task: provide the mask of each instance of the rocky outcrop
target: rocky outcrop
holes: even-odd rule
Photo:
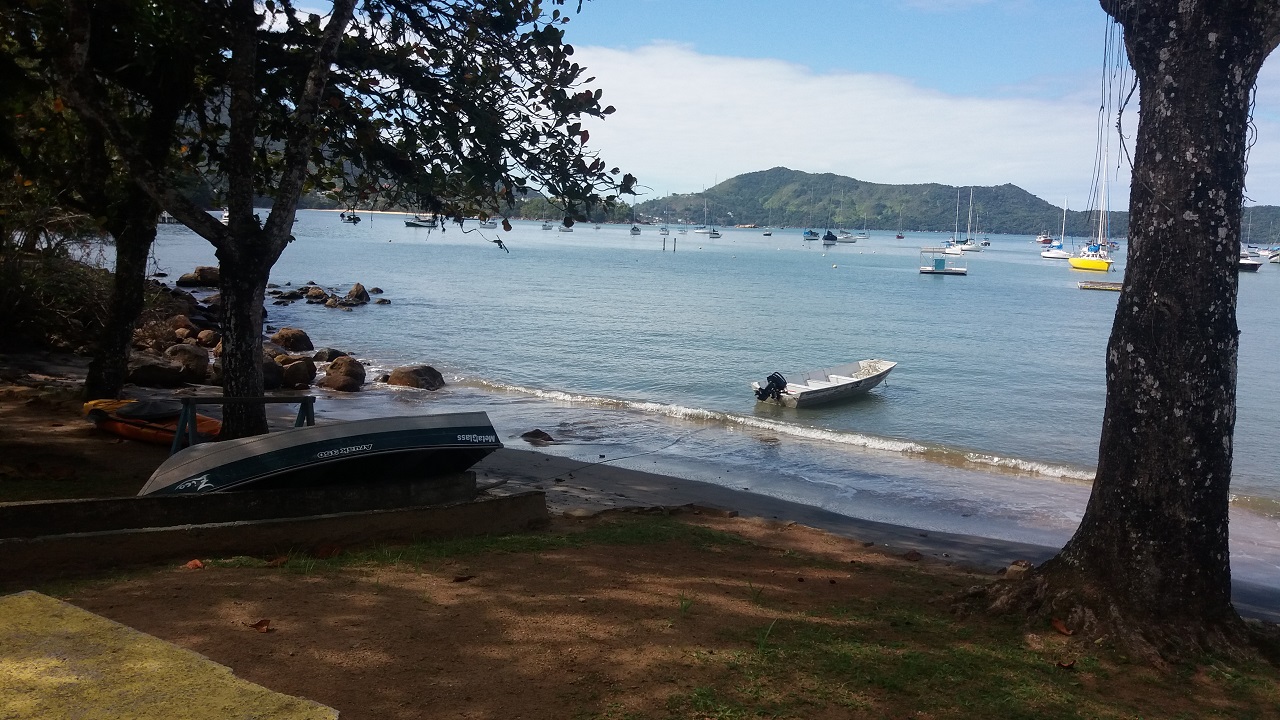
[[[445,386],[445,382],[441,374],[431,366],[407,366],[393,369],[386,383],[393,385],[425,389],[434,391]]]
[[[286,350],[293,351],[313,350],[314,346],[306,332],[297,328],[284,327],[271,336],[270,340]]]
[[[555,439],[548,433],[536,428],[532,430],[521,434],[521,438],[534,445],[544,445],[554,443]]]
[[[285,388],[302,389],[309,387],[317,375],[317,367],[310,357],[297,355],[280,355],[275,358],[276,364],[280,365],[283,371],[282,384]]]
[[[364,304],[370,302],[370,296],[363,285],[357,281],[350,289],[344,299],[347,303]]]
[[[215,266],[202,266],[196,267],[193,272],[184,274],[177,280],[175,284],[180,287],[218,287],[220,283],[219,268]]]
[[[348,356],[348,353],[336,349],[325,347],[315,352],[312,356],[312,360],[319,362],[330,362],[339,357]]]
[[[305,295],[308,302],[322,302],[328,299],[329,295],[323,288],[313,286],[307,289]]]
[[[207,348],[212,348],[221,344],[221,335],[217,330],[211,329],[200,330],[196,337],[198,344]]]
[[[379,298],[373,303],[379,305],[387,305],[391,304],[392,300],[385,298]]]
[[[180,387],[189,382],[185,368],[178,362],[144,353],[131,353],[128,364],[127,382],[144,387],[174,388]]]
[[[350,356],[342,356],[331,362],[324,377],[317,382],[315,386],[345,392],[354,392],[360,390],[365,380],[365,370],[362,364]]]
[[[193,383],[203,383],[207,376],[209,364],[209,351],[204,348],[189,344],[178,344],[165,349],[165,357],[181,365],[183,369],[183,381]]]

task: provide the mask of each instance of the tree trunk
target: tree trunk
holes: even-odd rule
[[[1140,113],[1133,165],[1128,266],[1106,355],[1107,395],[1096,480],[1085,514],[1075,535],[1060,554],[1033,573],[1029,583],[997,590],[998,605],[1029,603],[1092,636],[1111,635],[1167,658],[1209,650],[1231,650],[1243,636],[1243,627],[1230,602],[1228,507],[1232,459],[1238,339],[1236,312],[1241,213],[1251,94],[1261,63],[1275,45],[1280,19],[1272,1],[1234,0],[1218,3],[1103,0],[1103,7],[1124,27],[1126,48],[1140,83]]]
[[[134,330],[145,303],[146,262],[156,235],[156,224],[159,208],[155,201],[138,187],[127,192],[120,231],[114,233],[115,249],[115,266],[108,318],[97,339],[94,357],[88,369],[84,392],[86,400],[118,397],[126,381],[128,360]]]
[[[263,311],[267,278],[271,263],[250,253],[219,253],[221,298],[223,307],[222,328],[224,339],[234,338],[235,342],[224,342],[220,360],[223,366],[223,395],[234,397],[263,397]],[[265,408],[259,405],[229,405],[224,408],[223,439],[251,436],[268,432]]]

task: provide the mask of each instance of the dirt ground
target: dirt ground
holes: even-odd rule
[[[797,616],[853,596],[875,596],[887,590],[879,576],[848,570],[850,559],[865,557],[860,544],[804,529],[739,519],[706,519],[707,524],[758,540],[763,544],[713,552],[677,543],[626,547],[591,547],[518,554],[492,554],[413,567],[352,568],[309,574],[274,568],[179,567],[76,590],[67,599],[76,605],[203,654],[234,669],[238,676],[282,693],[305,697],[338,709],[343,718],[538,718],[664,716],[668,699],[707,684],[720,665],[700,662],[702,656],[748,651],[757,633],[777,618]],[[838,561],[843,568],[818,567],[793,560],[787,550]],[[607,520],[558,520],[558,530]],[[268,618],[272,632],[259,633],[249,625]]]

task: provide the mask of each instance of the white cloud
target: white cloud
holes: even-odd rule
[[[610,164],[622,166],[659,193],[696,191],[737,174],[779,166],[811,172],[831,172],[875,183],[1015,184],[1056,203],[1070,195],[1073,206],[1083,206],[1092,174],[1096,103],[1079,96],[1059,101],[956,97],[916,86],[899,77],[869,74],[817,74],[804,67],[782,61],[705,56],[683,46],[656,44],[629,51],[579,47],[577,58],[586,65],[618,112],[592,128],[592,143]]]
[[[961,97],[919,87],[900,77],[856,73],[820,74],[800,65],[774,60],[701,55],[686,46],[653,44],[631,50],[579,47],[576,59],[585,64],[618,112],[604,122],[591,125],[592,145],[611,164],[633,173],[658,194],[697,191],[738,174],[780,166],[817,173],[831,172],[874,183],[940,183],[963,186],[1013,183],[1057,205],[1067,198],[1072,208],[1084,208],[1093,173],[1098,101],[1094,90],[1067,92],[1056,98],[1010,96],[1006,91],[997,98]],[[1276,108],[1266,93],[1259,92],[1258,141],[1250,156],[1249,196],[1256,202],[1280,204],[1280,124],[1271,120]],[[1127,172],[1112,180],[1111,207],[1127,206]],[[1136,100],[1126,113],[1125,128],[1131,146],[1137,123]],[[1113,166],[1118,162],[1118,143],[1113,142]]]

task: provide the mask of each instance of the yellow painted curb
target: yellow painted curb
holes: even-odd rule
[[[0,598],[0,718],[18,720],[58,718],[103,720],[147,718],[208,719],[336,720],[339,712],[309,700],[283,695],[235,677],[231,670],[203,656],[50,597],[29,591]]]

